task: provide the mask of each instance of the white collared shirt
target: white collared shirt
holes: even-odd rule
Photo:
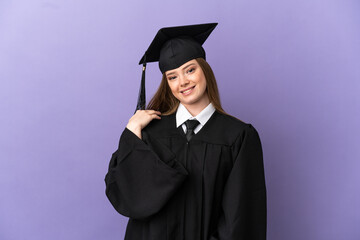
[[[195,135],[202,128],[212,115],[215,111],[215,109],[211,102],[209,105],[200,112],[197,116],[193,117],[185,107],[185,106],[180,103],[176,113],[176,125],[177,129],[181,124],[185,134],[186,132],[186,128],[185,121],[194,119],[198,120],[200,123],[194,130]]]

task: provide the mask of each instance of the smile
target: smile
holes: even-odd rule
[[[195,86],[192,87],[187,89],[183,91],[180,91],[182,94],[187,95],[191,93]]]

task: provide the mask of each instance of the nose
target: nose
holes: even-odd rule
[[[180,84],[180,86],[183,87],[187,86],[189,83],[189,81],[186,76],[182,75],[180,75],[179,78],[180,82],[179,80]]]

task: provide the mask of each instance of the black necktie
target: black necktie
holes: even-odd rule
[[[186,134],[187,141],[190,141],[191,137],[194,135],[194,130],[196,127],[200,122],[198,120],[194,119],[192,120],[187,120],[185,123],[187,129]]]

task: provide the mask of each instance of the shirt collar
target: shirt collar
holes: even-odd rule
[[[185,106],[180,103],[176,113],[176,126],[177,128],[189,119],[197,119],[200,123],[201,125],[205,125],[205,124],[211,116],[215,111],[215,109],[212,103],[210,102],[208,106],[201,111],[197,116],[193,117],[186,108]]]

